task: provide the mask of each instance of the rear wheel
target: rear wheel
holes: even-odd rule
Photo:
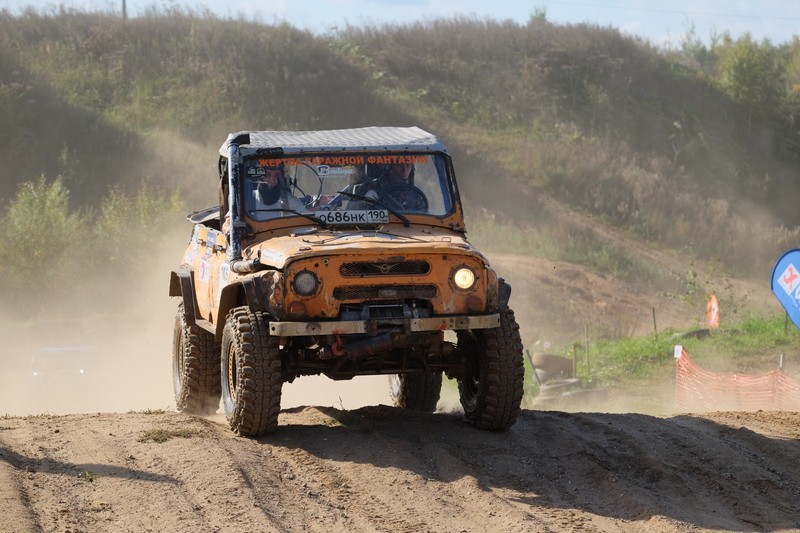
[[[458,380],[459,396],[467,420],[478,428],[490,430],[503,430],[513,426],[519,413],[523,394],[524,378],[524,369],[521,339],[513,311],[508,308],[500,312],[500,326],[493,329],[466,331],[458,332],[458,348],[464,352],[473,366],[467,377]]]
[[[221,379],[223,407],[227,419],[233,431],[240,435],[254,437],[273,432],[277,427],[283,381],[281,371],[280,349],[277,338],[270,336],[268,332],[268,318],[260,311],[252,312],[246,306],[234,309],[229,313],[223,330],[222,343]]]
[[[196,325],[189,326],[186,318],[184,306],[181,304],[176,315],[173,339],[173,355],[172,359],[174,395],[177,409],[182,412],[195,415],[212,415],[218,409],[220,400],[220,379],[219,352],[214,342],[214,335]]]
[[[434,412],[440,397],[442,382],[442,371],[435,372],[418,372],[406,374],[397,374],[389,375],[390,394],[395,406],[422,412]]]

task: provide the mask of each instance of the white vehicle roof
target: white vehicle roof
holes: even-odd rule
[[[254,154],[260,150],[270,149],[287,154],[313,152],[395,151],[432,151],[447,152],[446,148],[436,136],[417,127],[363,127],[365,128],[309,131],[246,131],[230,134],[220,149],[220,154],[225,157],[229,156],[228,145],[235,139],[240,138],[239,150],[242,156]]]

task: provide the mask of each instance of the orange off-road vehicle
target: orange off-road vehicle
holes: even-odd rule
[[[466,240],[462,211],[451,158],[439,138],[416,127],[371,127],[328,131],[253,131],[230,134],[220,150],[219,177],[220,205],[188,216],[194,228],[180,268],[172,272],[169,295],[181,298],[175,324],[173,351],[173,383],[178,410],[196,415],[216,412],[221,398],[226,417],[235,433],[254,437],[276,429],[283,384],[305,375],[323,374],[338,381],[362,375],[389,374],[390,393],[396,406],[422,411],[435,411],[444,375],[456,379],[466,419],[481,429],[503,430],[515,423],[523,394],[523,357],[518,325],[509,304],[511,288],[492,268],[486,258]]]

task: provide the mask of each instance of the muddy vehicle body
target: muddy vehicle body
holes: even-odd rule
[[[231,134],[220,149],[219,170],[220,205],[189,215],[194,228],[180,268],[171,273],[170,295],[181,298],[175,324],[173,351],[173,381],[178,409],[198,415],[216,411],[221,398],[226,417],[236,434],[255,436],[269,433],[277,426],[282,384],[306,375],[322,374],[339,381],[374,374],[389,375],[390,393],[397,407],[434,412],[444,376],[456,379],[467,420],[482,429],[503,430],[515,423],[523,392],[523,361],[519,330],[509,304],[511,290],[480,252],[468,242],[451,158],[437,137],[418,128],[371,127],[358,129],[300,132],[254,131]]]

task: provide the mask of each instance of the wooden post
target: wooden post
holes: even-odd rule
[[[586,357],[587,371],[587,375],[589,375],[591,371],[589,352],[589,343],[588,328],[588,324],[585,324],[585,341]]]
[[[652,314],[654,329],[655,340],[657,341],[658,333],[656,319],[656,314],[655,307],[653,307],[652,310]]]
[[[573,343],[573,351],[572,372],[572,376],[570,377],[575,378],[577,375],[577,348]]]

